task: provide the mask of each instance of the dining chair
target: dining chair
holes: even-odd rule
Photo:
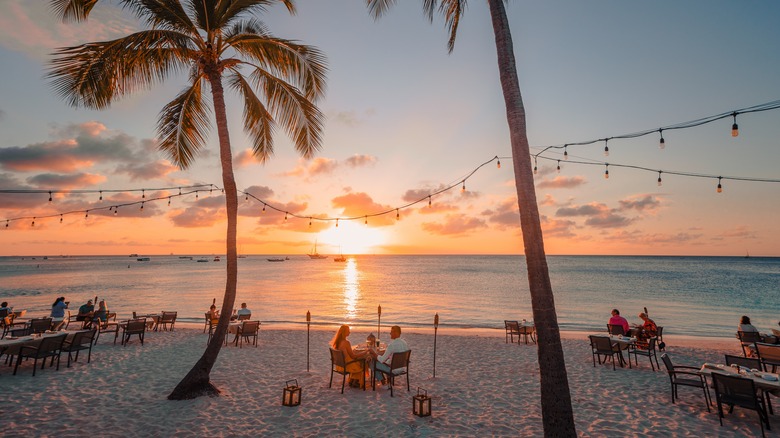
[[[27,345],[22,346],[18,353],[13,375],[16,375],[17,371],[22,359],[30,358],[34,359],[33,372],[34,377],[36,373],[37,363],[38,359],[43,359],[41,369],[44,368],[47,358],[51,357],[51,362],[50,366],[53,365],[55,357],[57,360],[56,370],[59,370],[61,352],[64,341],[67,336],[66,332],[58,335],[44,337],[37,346]]]
[[[612,362],[613,370],[615,370],[615,357],[617,356],[622,364],[622,355],[620,351],[620,347],[614,344],[611,339],[607,336],[589,335],[590,344],[592,349],[593,366],[596,367],[596,360],[598,357],[598,363],[602,365],[602,356],[604,356],[603,360],[605,364],[608,356]],[[631,366],[630,357],[629,358],[629,366]]]
[[[168,326],[170,323],[170,330],[173,331],[175,323],[177,316],[177,311],[163,311],[157,323],[154,328],[154,332],[158,330],[161,325],[162,329],[168,331]]]
[[[122,326],[123,330],[121,344],[126,347],[132,335],[138,335],[142,347],[144,343],[145,332],[147,327],[147,317],[142,317],[140,318],[132,319],[128,321]]]
[[[725,359],[726,365],[739,365],[745,367],[749,369],[761,369],[761,363],[758,358],[751,358],[740,356],[726,354]]]
[[[119,331],[120,329],[119,324],[115,321],[116,315],[114,312],[113,316],[113,320],[108,314],[105,322],[100,319],[94,319],[91,326],[96,327],[97,331],[96,335],[94,339],[95,346],[101,334],[106,333],[114,333],[114,345],[119,336]]]
[[[758,393],[753,380],[752,379],[713,372],[711,375],[713,381],[720,423],[722,427],[724,415],[722,405],[725,404],[729,405],[729,413],[732,413],[734,406],[738,406],[747,409],[755,410],[758,414],[761,427],[762,437],[765,436],[764,427],[765,423],[768,430],[771,430],[765,404],[762,394]]]
[[[626,335],[624,327],[620,324],[607,324],[608,332],[611,335],[618,335],[622,336]]]
[[[406,375],[407,387],[407,391],[410,391],[409,374],[409,367],[411,350],[395,353],[392,355],[389,372],[385,372],[378,370],[376,366],[377,361],[374,361],[373,374],[376,376],[377,372],[383,372],[388,376],[391,396],[392,398],[394,395],[394,387],[395,377],[403,375]],[[375,386],[376,378],[374,376],[374,389],[375,391]]]
[[[762,338],[758,332],[748,332],[738,331],[737,333],[741,346],[743,353],[744,357],[753,357],[755,353],[755,342],[761,342]]]
[[[29,325],[32,333],[44,333],[52,328],[52,318],[48,317],[44,318],[34,318],[30,320]]]
[[[241,325],[237,334],[239,341],[239,348],[242,348],[242,345],[245,339],[249,344],[249,339],[253,337],[253,342],[255,347],[257,348],[259,331],[260,321],[243,321]]]
[[[505,343],[514,343],[514,336],[517,335],[519,341],[520,330],[518,321],[505,320],[505,328],[506,332],[505,339]]]
[[[331,360],[331,370],[329,386],[330,389],[332,387],[333,373],[342,374],[342,385],[341,392],[343,395],[346,378],[350,373],[347,369],[348,364],[357,363],[361,365],[363,373],[365,374],[365,360],[358,360],[347,362],[344,353],[341,351],[329,347]],[[365,383],[362,388],[365,392]]]
[[[670,379],[672,404],[674,404],[676,399],[679,398],[678,393],[678,386],[685,386],[702,388],[708,412],[710,412],[711,397],[709,391],[704,375],[699,373],[699,368],[690,366],[673,365],[671,359],[665,352],[661,357],[665,365]]]
[[[237,318],[238,321],[248,320],[251,318],[251,314],[240,314],[242,315],[238,315]]]
[[[647,340],[647,345],[630,344],[628,352],[629,364],[631,360],[631,356],[633,353],[636,364],[638,365],[638,356],[640,355],[648,357],[651,364],[652,371],[655,371],[655,367],[653,365],[653,357],[655,360],[655,365],[657,365],[660,371],[660,365],[658,364],[658,360],[656,352],[656,346],[657,338],[653,337]]]
[[[535,327],[533,326],[520,326],[518,334],[518,345],[519,343],[519,335],[523,335],[526,346],[528,343],[529,336],[534,344],[536,344]]]
[[[70,367],[71,361],[77,362],[80,350],[88,350],[88,356],[87,363],[90,363],[91,359],[91,353],[94,337],[98,331],[94,329],[89,329],[76,332],[70,340],[66,339],[63,345],[62,352],[68,352],[68,358],[67,367]],[[75,357],[71,354],[75,352]]]
[[[771,372],[776,373],[779,366],[780,368],[780,344],[756,343],[755,344],[757,356],[763,366],[763,371],[770,372],[770,365],[771,367]]]

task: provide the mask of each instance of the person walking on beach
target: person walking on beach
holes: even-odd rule
[[[68,307],[69,302],[65,302],[65,297],[60,297],[55,300],[52,306],[50,316],[52,319],[52,324],[53,330],[59,330],[64,322],[65,311]]]
[[[350,334],[350,327],[347,325],[341,325],[330,344],[333,349],[341,351],[344,355],[346,365],[346,369],[350,374],[350,387],[365,388],[365,383],[364,365],[363,363],[368,356],[370,350],[365,350],[361,352],[353,352],[351,344],[347,338]]]
[[[387,382],[390,371],[390,364],[394,353],[407,352],[409,349],[407,342],[401,338],[401,330],[400,326],[395,325],[391,327],[390,336],[392,340],[387,346],[385,353],[378,357],[374,350],[369,350],[376,361],[375,368],[385,376],[382,380],[383,384]],[[374,376],[375,380],[378,376]]]
[[[611,312],[612,317],[609,319],[608,324],[615,325],[622,325],[624,332],[624,334],[629,335],[629,323],[624,317],[620,316],[619,310],[615,308]]]

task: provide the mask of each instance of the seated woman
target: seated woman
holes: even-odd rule
[[[217,324],[219,319],[219,311],[215,305],[216,304],[212,304],[210,307],[209,312],[208,312],[210,316],[211,322],[213,324]]]
[[[332,348],[342,351],[345,357],[346,369],[350,374],[350,387],[365,388],[365,376],[363,363],[369,354],[367,350],[357,353],[354,352],[350,343],[347,338],[350,333],[350,329],[348,325],[342,325],[337,332],[330,344]]]
[[[649,348],[649,339],[657,336],[658,330],[656,323],[651,319],[642,311],[638,316],[643,320],[643,324],[637,328],[636,332],[637,342],[637,347],[645,349]]]
[[[69,302],[65,302],[65,297],[58,297],[53,304],[51,310],[50,316],[52,319],[52,326],[53,330],[59,330],[65,322],[65,311],[68,307]]]
[[[738,326],[738,331],[747,332],[758,332],[758,329],[751,324],[751,319],[747,316],[743,315],[740,320],[740,322]]]
[[[92,317],[92,321],[95,327],[97,328],[105,325],[108,319],[108,312],[107,305],[105,300],[100,300],[99,303],[98,309],[94,311]]]

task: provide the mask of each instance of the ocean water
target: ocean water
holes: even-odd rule
[[[246,301],[255,318],[268,323],[304,324],[306,311],[311,311],[313,325],[346,323],[356,326],[377,326],[377,305],[382,305],[381,326],[431,327],[435,312],[440,315],[440,331],[450,327],[503,328],[503,319],[532,319],[529,289],[523,256],[448,255],[404,256],[369,255],[349,256],[347,262],[337,263],[330,259],[310,260],[306,255],[295,255],[285,262],[269,263],[266,256],[252,255],[239,259],[237,305]],[[646,306],[651,317],[669,333],[706,337],[733,336],[740,316],[747,314],[762,333],[776,327],[780,318],[780,258],[703,257],[549,256],[548,260],[560,327],[564,330],[603,331],[611,309],[616,307],[632,323],[640,322],[637,314]],[[220,307],[225,285],[225,261],[198,263],[196,254],[191,261],[174,256],[152,256],[144,263],[128,256],[62,257],[0,257],[0,299],[19,309],[28,309],[28,316],[46,315],[56,297],[65,296],[73,310],[94,296],[106,299],[111,310],[126,318],[133,311],[144,313],[175,309],[184,320],[200,321],[215,297]]]

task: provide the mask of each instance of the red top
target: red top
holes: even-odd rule
[[[610,318],[608,323],[610,324],[617,325],[622,325],[624,330],[624,333],[629,333],[629,324],[627,320],[623,317],[619,315],[615,315]]]

